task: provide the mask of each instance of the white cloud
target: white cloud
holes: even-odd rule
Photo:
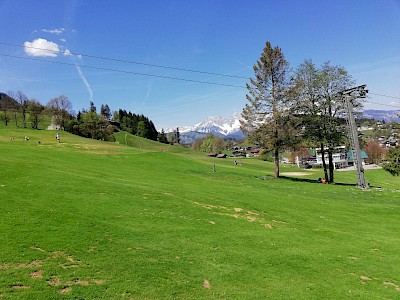
[[[70,56],[74,57],[78,59],[81,59],[82,57],[82,55],[78,54],[76,54],[76,55],[72,53],[69,49],[65,49],[64,51],[60,51],[62,52],[64,56]]]
[[[43,29],[40,31],[44,32],[58,35],[64,32],[65,29],[63,28],[57,28],[53,29]]]
[[[67,49],[63,51],[64,56],[72,56],[72,54],[69,49]]]
[[[66,42],[66,39],[65,38],[61,38],[60,41],[62,42]]]
[[[26,54],[30,56],[55,57],[57,57],[57,53],[61,52],[60,51],[59,47],[56,43],[49,41],[45,39],[39,38],[30,42],[26,41],[24,44],[24,49]]]

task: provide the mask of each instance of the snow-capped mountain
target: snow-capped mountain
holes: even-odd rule
[[[189,143],[195,139],[210,133],[225,138],[240,138],[245,137],[243,133],[240,129],[240,125],[241,113],[235,113],[230,117],[212,116],[201,122],[197,124],[190,126],[178,126],[181,137],[183,140]],[[172,128],[165,131],[166,132],[172,132],[177,128]]]
[[[241,113],[235,113],[230,117],[212,116],[197,124],[190,126],[178,126],[182,142],[187,144],[191,143],[196,139],[204,136],[210,133],[225,138],[239,139],[244,137],[243,133],[240,129],[240,125]],[[392,121],[400,121],[399,115],[400,111],[392,110],[365,110],[363,113],[363,117],[379,120]],[[166,133],[173,132],[177,127],[165,130]]]

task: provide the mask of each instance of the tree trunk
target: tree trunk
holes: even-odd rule
[[[275,178],[279,178],[279,149],[276,147],[275,146],[274,153],[274,164],[275,162],[274,176]]]
[[[335,182],[334,181],[334,171],[333,154],[333,149],[329,148],[328,151],[329,168],[329,178],[328,182],[331,183]]]
[[[23,123],[23,127],[26,128],[26,115],[25,111],[22,111]]]
[[[324,171],[324,177],[327,181],[328,179],[328,175],[327,168],[325,160],[325,152],[324,145],[325,144],[321,143],[321,147],[322,163]]]

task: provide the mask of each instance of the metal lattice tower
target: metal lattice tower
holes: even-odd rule
[[[353,112],[353,105],[352,101],[358,98],[365,98],[369,90],[365,90],[366,85],[362,85],[341,92],[337,95],[344,101],[347,111],[347,121],[349,132],[349,136],[351,143],[351,150],[354,154],[354,163],[357,169],[358,179],[357,186],[364,189],[367,188],[365,177],[364,170],[362,163],[361,153],[359,144],[357,128]]]

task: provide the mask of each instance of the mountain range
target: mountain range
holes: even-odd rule
[[[234,113],[231,117],[212,116],[197,124],[190,126],[178,126],[182,143],[187,144],[192,143],[195,139],[206,136],[207,134],[211,134],[228,139],[239,139],[244,137],[243,133],[240,129],[240,125],[241,113]],[[388,122],[393,121],[400,122],[399,113],[400,115],[400,110],[365,110],[363,114],[363,118],[373,119]],[[177,127],[165,130],[166,133],[173,132]]]
[[[234,113],[231,117],[211,116],[207,118],[207,119],[201,122],[194,125],[188,126],[178,126],[182,142],[186,144],[191,143],[196,139],[210,134],[228,139],[239,139],[244,137],[243,133],[240,129],[240,125],[241,113]],[[166,133],[173,132],[177,127],[165,130]]]
[[[392,121],[396,122],[400,122],[400,110],[364,110],[363,117],[365,118],[378,120],[382,121],[383,120],[386,122],[392,122]]]

